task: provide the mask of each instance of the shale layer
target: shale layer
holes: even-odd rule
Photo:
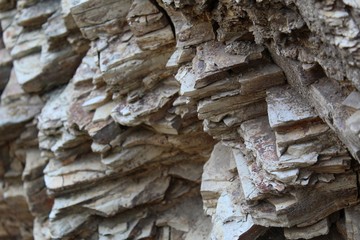
[[[360,240],[359,172],[360,147],[360,2],[355,0],[59,0],[0,0],[0,221],[0,239],[81,239],[238,240],[297,239]]]

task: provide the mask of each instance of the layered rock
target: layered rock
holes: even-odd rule
[[[0,0],[1,39],[0,44],[0,159],[0,239],[183,239],[187,240],[198,239],[358,239],[359,201],[358,197],[360,148],[359,62],[358,49],[360,5],[355,1],[250,1],[94,0]]]

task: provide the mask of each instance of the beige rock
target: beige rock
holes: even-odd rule
[[[166,106],[167,103],[172,100],[172,98],[178,91],[178,86],[172,82],[175,81],[169,81],[159,86],[152,92],[146,95],[141,99],[137,102],[125,105],[120,105],[113,111],[112,115],[113,119],[121,124],[129,126],[137,125],[145,120],[140,119],[152,113],[153,113]]]
[[[213,217],[213,228],[211,232],[211,239],[235,239],[233,240],[242,239],[244,240],[249,239],[254,239],[258,238],[261,234],[265,232],[266,228],[260,226],[256,226],[253,222],[251,216],[247,215],[242,212],[242,208],[237,203],[237,199],[239,196],[238,188],[240,183],[237,177],[227,189],[223,192],[218,200],[216,211]]]
[[[42,31],[40,30],[36,30],[34,31],[22,32],[19,36],[17,40],[16,44],[12,50],[11,51],[11,56],[15,59],[19,59],[33,53],[40,52],[42,46],[45,42],[45,37]]]
[[[158,1],[161,7],[166,11],[174,25],[177,42],[177,47],[182,47],[196,45],[203,42],[209,41],[214,39],[215,37],[212,26],[208,21],[208,17],[206,13],[201,14],[197,14],[197,18],[189,17],[192,15],[192,11],[178,11],[174,6]]]
[[[136,37],[136,41],[140,48],[144,50],[154,50],[166,45],[168,45],[172,43],[174,43],[174,38],[172,30],[170,25],[166,27],[144,35],[139,37]]]
[[[169,24],[164,14],[157,9],[157,7],[152,4],[149,0],[143,1],[137,1],[133,1],[127,16],[127,20],[131,30],[134,34],[134,35],[138,37],[143,35],[160,29],[164,27]]]
[[[122,26],[125,21],[126,16],[131,5],[131,1],[127,0],[121,1],[122,2],[112,0],[110,1],[105,1],[87,0],[85,1],[71,1],[71,12],[77,26],[81,28],[84,36],[90,39],[94,39],[98,37],[102,33],[107,32],[111,34],[114,33],[120,33],[122,29],[118,29],[113,32],[111,32],[113,25],[117,25]]]
[[[74,85],[79,86],[89,84],[91,83],[94,76],[98,67],[95,61],[95,51],[94,49],[90,49],[82,60],[81,64],[80,65],[77,69],[73,77]]]
[[[330,223],[328,219],[324,219],[313,225],[307,227],[299,228],[284,228],[284,234],[287,239],[310,239],[318,236],[325,235],[329,233]]]
[[[17,21],[20,26],[27,27],[34,27],[41,26],[50,16],[52,14],[56,11],[59,6],[60,2],[59,0],[45,0],[27,8],[22,9],[19,15],[19,17]]]
[[[109,119],[113,110],[117,105],[118,104],[114,101],[111,101],[97,108],[96,108],[92,121],[94,122],[105,121]]]
[[[356,91],[354,91],[341,103],[344,105],[351,108],[358,110],[360,110],[360,104],[359,106],[360,98],[360,93]]]
[[[216,42],[207,42],[198,47],[196,56],[193,62],[193,67],[195,74],[195,88],[201,88],[206,86],[215,81],[219,77],[223,77],[227,75],[226,70],[242,67],[249,61],[260,59],[262,58],[262,51],[264,50],[262,46],[253,45],[248,42],[243,42],[243,49],[240,53],[236,55],[232,55],[226,52],[223,44]]]
[[[22,96],[26,94],[25,93],[21,87],[18,82],[13,68],[11,71],[9,80],[1,96],[1,99],[3,103],[7,103],[7,104],[18,99]]]
[[[115,192],[111,192],[102,198],[86,204],[83,206],[92,210],[96,213],[103,216],[112,216],[119,212],[123,211],[127,209],[135,207],[135,206],[156,201],[162,200],[167,189],[169,185],[170,178],[166,178],[160,177],[155,175],[144,179],[140,179],[140,182],[135,182],[132,184],[127,184],[124,189],[120,191],[116,188]]]
[[[89,184],[92,180],[100,179],[106,176],[105,174],[106,166],[102,164],[99,158],[96,154],[88,154],[83,156],[70,164],[64,165],[59,161],[54,159],[50,160],[50,161],[44,170],[44,176],[46,187],[50,190],[55,192],[65,190],[63,189],[79,188],[79,186]]]
[[[201,189],[200,189],[202,197],[204,201],[204,205],[205,209],[210,207],[216,208],[216,203],[222,192],[225,187],[231,184],[231,180],[235,175],[229,171],[233,169],[232,162],[232,150],[229,148],[224,146],[220,143],[217,143],[214,147],[209,160],[204,166],[204,171],[202,176]],[[210,204],[212,205],[207,204],[208,200],[215,200],[215,203]]]
[[[22,179],[26,181],[33,180],[38,177],[42,176],[42,172],[47,162],[46,158],[40,156],[40,151],[37,149],[28,149],[26,155],[26,163],[25,168],[22,174]]]
[[[43,87],[43,85],[40,80],[41,74],[43,70],[42,65],[40,59],[41,54],[39,53],[35,53],[14,61],[14,67],[16,76],[19,83],[26,92],[33,92],[40,91]]]
[[[239,179],[244,197],[245,201],[250,201],[257,200],[263,197],[262,195],[255,185],[251,180],[251,174],[249,170],[250,164],[247,162],[245,157],[242,152],[238,149],[232,149],[237,168]]]
[[[272,128],[276,128],[294,124],[295,123],[301,121],[310,121],[316,119],[318,116],[307,102],[294,90],[290,88],[285,86],[285,87],[272,88],[267,91],[267,96],[269,120],[270,125]]]

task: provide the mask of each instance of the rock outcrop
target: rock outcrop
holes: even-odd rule
[[[346,239],[360,239],[359,174],[360,146],[360,3],[355,0],[277,0],[196,0],[0,0],[0,94],[0,239],[135,239],[185,240]]]

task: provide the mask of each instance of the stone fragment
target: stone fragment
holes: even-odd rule
[[[47,21],[48,18],[56,11],[59,6],[60,2],[59,0],[45,0],[27,8],[22,9],[19,15],[17,22],[20,26],[27,27],[36,27],[40,26]]]
[[[351,240],[355,240],[359,238],[359,233],[360,235],[358,224],[357,226],[357,222],[359,218],[359,207],[357,204],[356,206],[345,208],[345,220],[346,234],[348,239]]]
[[[96,38],[105,33],[105,35],[110,34],[116,34],[121,33],[122,27],[125,23],[126,19],[125,19],[131,5],[131,1],[127,0],[119,1],[110,0],[112,1],[103,1],[88,0],[84,1],[72,1],[71,4],[72,5],[70,9],[75,22],[82,32],[84,36],[92,40]],[[115,27],[117,26],[121,28]]]
[[[25,93],[21,87],[18,82],[13,68],[11,71],[9,80],[1,96],[1,98],[2,102],[7,104],[18,99],[25,94]]]
[[[177,42],[177,47],[183,47],[196,45],[201,43],[215,39],[215,35],[213,31],[213,28],[210,22],[208,22],[209,17],[206,13],[198,14],[194,13],[191,8],[187,11],[179,11],[173,6],[169,4],[163,3],[165,1],[158,1],[161,7],[166,11],[172,22],[174,26]],[[191,17],[193,13],[197,17],[195,18]]]
[[[325,235],[329,233],[330,223],[328,219],[326,218],[313,225],[307,227],[297,228],[298,227],[292,228],[284,228],[284,234],[287,239],[311,239],[318,236]]]
[[[216,42],[212,41],[203,44],[197,48],[197,52],[196,56],[193,61],[193,67],[195,75],[195,88],[201,88],[206,86],[215,81],[219,77],[226,77],[227,73],[226,70],[239,68],[244,66],[250,61],[261,59],[264,48],[260,46],[254,45],[248,42],[244,42],[242,51],[239,54],[233,55],[230,54],[225,51],[225,46],[221,43]]]
[[[8,82],[10,77],[10,73],[12,70],[12,59],[7,49],[3,48],[4,49],[0,49],[0,89],[3,90]]]
[[[64,217],[60,219],[54,221],[50,221],[49,227],[50,231],[51,238],[62,238],[72,234],[71,233],[75,230],[84,227],[84,226],[89,218],[89,214],[85,213],[86,214],[71,214]]]
[[[9,49],[13,48],[16,44],[17,39],[20,34],[23,30],[23,29],[21,26],[17,25],[15,21],[10,21],[12,22],[8,24],[10,25],[5,29],[4,30],[2,39],[6,48]]]
[[[348,148],[350,152],[355,159],[359,159],[360,153],[360,140],[358,136],[354,136],[354,134],[351,130],[347,129],[348,127],[345,121],[351,116],[351,111],[341,104],[346,98],[344,94],[338,94],[342,92],[338,84],[330,79],[324,78],[318,82],[312,85],[310,89],[310,96],[320,116],[324,118],[327,123],[334,128],[339,135],[339,137],[345,144]],[[353,135],[350,138],[349,135]]]
[[[265,92],[259,92],[249,95],[237,95],[224,98],[219,98],[221,99],[213,100],[208,98],[202,99],[204,100],[199,101],[197,109],[199,118],[203,119],[209,116],[217,116],[223,114],[222,116],[226,115],[226,113],[236,110],[251,104],[259,102],[265,98]]]
[[[297,227],[302,227],[309,226],[318,222],[334,212],[347,202],[354,205],[356,202],[354,195],[354,179],[356,176],[352,174],[343,174],[337,176],[336,181],[328,183],[317,183],[312,187],[308,187],[304,189],[299,189],[296,191],[291,193],[294,200],[290,200],[290,204],[283,205],[283,201],[289,202],[289,197],[281,197],[278,205],[286,208],[280,208],[277,213],[269,212],[269,209],[273,209],[274,205],[269,205],[265,203],[259,204],[249,209],[251,215],[255,224],[266,226],[274,226],[291,227],[297,225]],[[312,211],[306,211],[306,215],[302,209],[305,207]],[[341,198],[334,196],[335,192],[343,197]],[[327,201],[318,201],[318,199],[327,199]]]
[[[352,133],[357,134],[360,132],[359,124],[360,120],[360,111],[357,111],[351,115],[346,121],[346,124]]]
[[[4,105],[0,106],[0,116],[2,116],[0,119],[0,125],[1,141],[7,141],[11,139],[15,138],[20,135],[20,134],[24,128],[24,124],[32,120],[41,110],[43,103],[41,99],[37,95],[32,97],[26,97],[20,100],[4,106]]]
[[[146,146],[138,146],[131,148],[126,148],[119,152],[114,152],[107,156],[102,159],[102,163],[114,169],[117,169],[117,171],[124,172],[136,169],[137,168],[142,167],[146,164],[152,163],[158,161],[163,158],[166,158],[166,152],[170,150],[166,149],[168,148],[145,145]]]
[[[92,81],[98,67],[95,61],[95,53],[94,49],[90,49],[82,60],[82,61],[80,65],[77,69],[73,77],[74,84],[77,86],[81,86],[83,85],[90,84]]]
[[[144,35],[139,37],[136,37],[136,41],[140,48],[144,50],[154,50],[159,48],[170,44],[174,42],[174,38],[172,30],[170,25],[166,27]]]
[[[204,165],[204,171],[202,176],[201,189],[201,194],[204,202],[204,206],[208,209],[205,210],[209,212],[209,208],[216,208],[216,202],[224,188],[230,184],[233,177],[233,174],[229,171],[233,168],[232,165],[232,152],[230,148],[224,146],[220,143],[216,144],[208,162]],[[211,203],[211,200],[214,200],[214,203]]]
[[[26,154],[26,163],[25,168],[22,174],[22,179],[26,181],[33,180],[38,177],[42,176],[42,172],[47,162],[46,158],[40,156],[40,151],[37,149],[29,149]]]
[[[133,1],[128,13],[127,18],[128,23],[133,34],[138,37],[143,35],[160,29],[164,27],[169,24],[164,14],[157,9],[157,7],[148,0],[144,1],[137,0],[139,1]]]
[[[236,164],[242,191],[243,192],[245,201],[250,201],[257,200],[263,197],[262,196],[262,195],[253,182],[252,182],[250,173],[249,169],[250,165],[246,160],[244,155],[243,154],[239,149],[233,149],[234,161],[235,159]]]
[[[23,32],[20,34],[18,38],[15,46],[11,51],[11,56],[15,59],[19,59],[33,53],[40,52],[42,46],[45,42],[45,37],[42,31],[40,30],[34,30],[36,31]]]
[[[88,154],[82,156],[78,159],[70,164],[64,165],[59,161],[54,159],[51,160],[44,170],[44,177],[47,189],[56,192],[64,190],[64,189],[79,188],[79,186],[84,185],[91,183],[91,181],[105,177],[106,166],[102,164],[99,158],[96,154]]]
[[[360,3],[358,1],[354,0],[344,0],[344,3],[355,8],[360,8]]]
[[[95,123],[101,121],[105,121],[109,119],[113,110],[117,105],[118,104],[114,101],[111,101],[97,108],[96,108],[92,121]]]
[[[43,70],[42,67],[42,63],[41,65],[40,58],[41,54],[39,53],[35,53],[14,61],[14,67],[16,75],[17,78],[19,83],[25,91],[29,92],[40,91],[43,87],[43,85],[41,84],[39,79]]]
[[[94,211],[98,214],[104,216],[112,216],[119,212],[129,209],[142,204],[149,203],[163,199],[165,192],[169,185],[170,178],[166,178],[155,175],[142,179],[138,182],[134,182],[133,184],[127,184],[123,190],[116,189],[115,192],[111,192],[105,196],[90,203],[86,204],[83,206]]]
[[[98,91],[99,92],[93,91],[92,92],[87,98],[82,105],[82,106],[86,111],[90,111],[102,106],[103,105],[107,103],[110,97],[109,96],[106,92]]]
[[[142,117],[146,117],[146,115],[153,113],[166,106],[167,103],[172,100],[172,98],[178,91],[178,87],[173,81],[169,81],[164,83],[159,86],[152,92],[146,95],[140,100],[130,104],[126,105],[121,104],[113,111],[112,115],[113,119],[123,125],[131,126],[140,124],[138,122],[143,122]]]
[[[272,88],[267,91],[267,99],[268,107],[269,121],[271,128],[276,128],[294,124],[295,123],[301,121],[310,121],[316,119],[318,116],[307,102],[296,91],[285,86],[285,87]]]
[[[253,222],[251,216],[244,214],[242,210],[241,206],[237,205],[235,196],[239,197],[238,189],[235,187],[239,187],[237,178],[226,191],[225,189],[219,198],[217,204],[216,211],[213,218],[213,228],[211,232],[211,239],[223,239],[236,240],[240,239],[245,240],[255,239],[265,232],[266,228],[261,226],[256,226]]]
[[[360,110],[360,93],[356,91],[354,91],[341,103],[344,105],[351,108],[358,110]]]
[[[279,159],[276,154],[275,145],[275,136],[272,132],[268,122],[266,118],[262,117],[257,119],[247,121],[241,124],[241,128],[243,139],[244,137],[245,143],[247,148],[252,150],[255,154],[257,163],[261,165],[263,169],[270,173],[270,172],[278,170]]]

